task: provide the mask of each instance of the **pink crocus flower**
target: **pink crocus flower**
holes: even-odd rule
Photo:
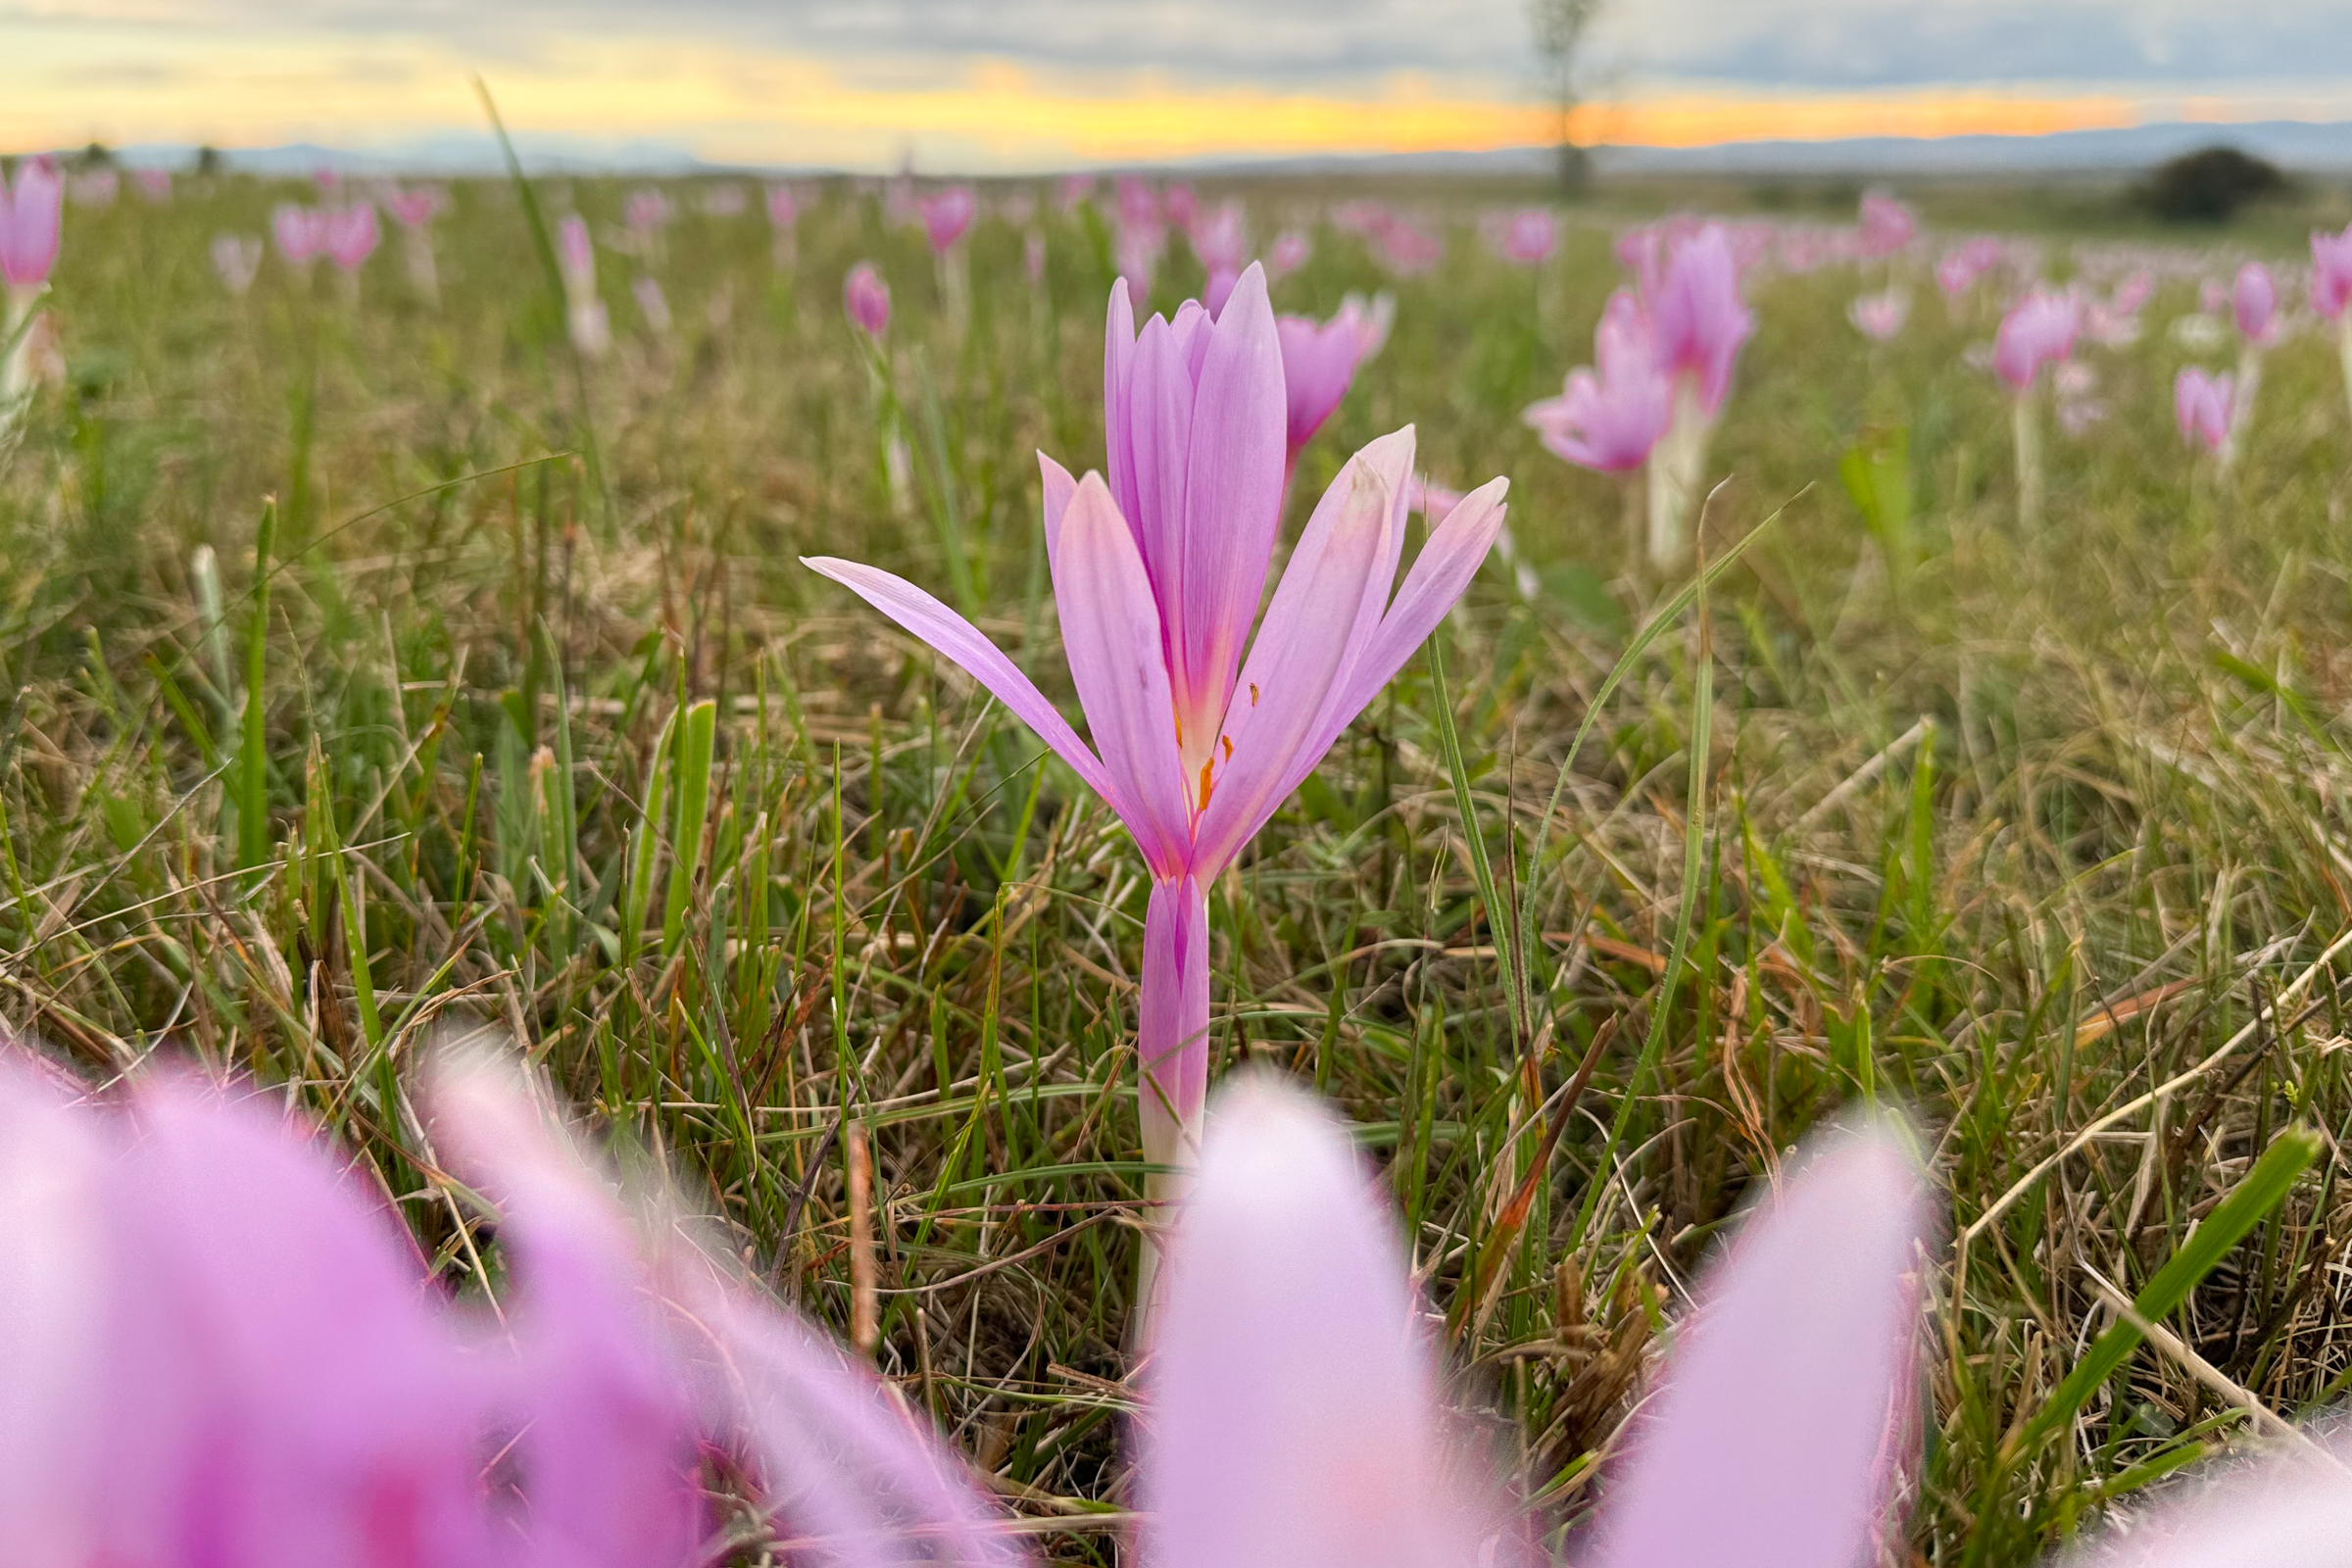
[[[891,313],[891,296],[888,286],[871,263],[859,262],[848,272],[844,285],[844,308],[850,321],[877,343],[887,331]]]
[[[977,198],[971,186],[958,184],[947,187],[922,197],[917,204],[928,242],[935,255],[944,256],[968,231],[977,214]]]
[[[556,244],[559,270],[566,294],[566,328],[577,353],[589,359],[599,358],[610,348],[612,335],[609,312],[597,292],[595,247],[585,219],[575,213],[565,215],[559,225]]]
[[[2329,320],[2340,320],[2352,299],[2352,222],[2340,233],[2313,232],[2310,239],[2312,262],[2309,290],[2310,302],[2315,313]]]
[[[259,237],[224,232],[215,235],[211,245],[211,258],[216,270],[230,293],[240,297],[247,293],[258,272],[264,252],[264,243]]]
[[[783,183],[771,183],[764,188],[765,208],[771,226],[780,229],[789,229],[797,223],[800,205],[798,195],[793,186]]]
[[[1695,233],[1671,245],[1662,277],[1653,292],[1644,292],[1659,359],[1670,375],[1695,389],[1699,410],[1712,420],[1726,397],[1740,350],[1756,326],[1742,297],[1740,274],[1726,229],[1710,221]]]
[[[2058,1558],[2062,1568],[2241,1568],[2245,1565],[2333,1565],[2345,1560],[2345,1542],[2352,1537],[2352,1437],[2338,1421],[2335,1430],[2317,1440],[2300,1436],[2248,1463],[2237,1459],[2214,1461],[2207,1476],[2187,1478],[2133,1518],[2127,1529],[2113,1530]]]
[[[443,194],[437,187],[427,185],[405,188],[392,187],[384,193],[383,202],[385,209],[403,229],[414,230],[425,226],[440,213],[446,203]]]
[[[2269,269],[2258,262],[2247,262],[2235,276],[2230,299],[2235,321],[2241,335],[2251,344],[2269,346],[2278,338],[2277,288]]]
[[[1879,292],[1858,296],[1849,303],[1847,314],[1854,326],[1867,337],[1879,342],[1888,341],[1900,333],[1908,318],[1910,302],[1909,293],[1900,287],[1892,287]]]
[[[1277,279],[1296,271],[1308,261],[1312,253],[1312,242],[1303,234],[1290,230],[1278,236],[1270,248],[1266,263],[1269,277]]]
[[[1966,292],[1985,273],[1998,266],[2004,256],[2000,241],[1987,237],[1979,237],[1968,240],[1944,256],[1936,265],[1937,284],[1949,301]]]
[[[650,236],[667,224],[671,216],[671,206],[667,197],[659,189],[648,187],[631,192],[623,201],[623,223],[631,232],[641,236]]]
[[[783,183],[771,183],[764,188],[765,209],[770,226],[771,263],[779,270],[792,271],[797,265],[797,227],[801,205],[800,194],[793,185]]]
[[[1070,173],[1062,176],[1057,184],[1057,204],[1064,213],[1072,211],[1079,205],[1092,199],[1099,178],[1091,173]]]
[[[1490,1467],[1448,1443],[1438,1367],[1396,1220],[1340,1124],[1298,1092],[1256,1081],[1227,1091],[1210,1116],[1198,1177],[1171,1237],[1138,1432],[1139,1557],[1146,1568],[1461,1568],[1544,1561],[1518,1529]],[[1738,1563],[1776,1568],[1838,1568],[1866,1561],[1892,1515],[1898,1454],[1910,1447],[1923,1246],[1934,1233],[1929,1191],[1895,1133],[1876,1129],[1816,1142],[1758,1204],[1706,1275],[1625,1459],[1608,1473],[1596,1520],[1576,1559],[1585,1568]]]
[[[103,1105],[78,1085],[18,1057],[0,1065],[0,1502],[10,1562],[437,1568],[689,1568],[708,1559],[701,1449],[713,1445],[741,1451],[791,1534],[823,1540],[826,1568],[879,1568],[929,1547],[970,1568],[1013,1568],[1020,1558],[936,1443],[918,1434],[876,1382],[807,1323],[740,1282],[671,1226],[644,1233],[511,1068],[445,1062],[424,1098],[436,1145],[470,1187],[496,1201],[507,1275],[498,1322],[451,1303],[375,1185],[281,1109],[281,1097],[153,1072]]]
[[[1093,736],[1090,747],[1018,668],[963,618],[918,588],[872,567],[826,558],[806,564],[847,586],[961,666],[1039,735],[1127,825],[1151,871],[1140,992],[1141,1114],[1147,1159],[1170,1167],[1188,1163],[1206,1088],[1209,983],[1205,890],[1322,759],[1348,723],[1405,662],[1469,583],[1502,519],[1504,480],[1484,485],[1436,527],[1394,599],[1414,442],[1409,426],[1351,458],[1313,512],[1251,640],[1282,512],[1287,413],[1280,341],[1260,268],[1250,267],[1217,320],[1193,302],[1137,329],[1124,281],[1112,287],[1104,363],[1108,475],[1077,478],[1043,457],[1045,538],[1070,674]]]
[[[1166,221],[1172,226],[1190,236],[1199,215],[1199,198],[1190,183],[1172,182],[1165,189],[1161,204]]]
[[[292,203],[281,203],[271,211],[271,229],[280,255],[290,265],[298,269],[306,268],[320,254],[325,242],[323,216],[316,210]]]
[[[1395,301],[1384,293],[1368,305],[1357,295],[1345,298],[1339,312],[1325,323],[1300,316],[1282,316],[1276,322],[1286,393],[1286,488],[1289,468],[1346,397],[1357,369],[1377,354],[1387,339]]]
[[[1237,274],[1249,260],[1247,214],[1239,200],[1229,200],[1196,215],[1186,233],[1196,257],[1209,272],[1229,270]]]
[[[1428,233],[1400,219],[1395,219],[1379,234],[1379,257],[1391,272],[1401,277],[1417,276],[1430,270],[1445,259],[1446,245],[1441,236]]]
[[[1875,260],[1895,254],[1907,248],[1917,235],[1917,219],[1907,205],[1886,193],[1872,192],[1864,195],[1860,203],[1858,224],[1858,248],[1861,258]]]
[[[1568,374],[1561,396],[1531,406],[1522,417],[1538,432],[1545,448],[1567,462],[1601,472],[1626,472],[1643,466],[1672,420],[1673,386],[1657,361],[1648,323],[1634,293],[1622,287],[1613,293],[1594,333],[1596,369],[1581,368]]]
[[[1524,266],[1539,266],[1548,259],[1557,246],[1558,224],[1554,215],[1545,209],[1531,208],[1510,213],[1493,235],[1494,249],[1505,260]]]
[[[156,167],[143,167],[133,171],[134,179],[143,197],[151,203],[161,205],[170,201],[172,194],[172,177],[170,170]]]
[[[328,211],[320,219],[321,247],[335,266],[346,274],[356,274],[376,249],[380,240],[380,229],[375,208],[371,203],[361,202]]]
[[[1991,363],[1996,375],[2021,397],[2035,386],[2041,367],[2064,362],[2072,355],[2080,324],[2080,305],[2072,295],[2036,287],[2010,309],[2001,322],[1995,340]]]
[[[57,164],[46,158],[28,158],[19,162],[12,181],[0,185],[0,282],[12,293],[29,293],[46,284],[61,245],[64,184]]]
[[[1033,288],[1043,287],[1047,279],[1048,248],[1046,236],[1040,231],[1032,230],[1024,237],[1023,262],[1024,277]]]
[[[2211,374],[2198,366],[2182,367],[2176,377],[2175,396],[2177,424],[2183,443],[2203,447],[2208,454],[2220,455],[2229,443],[2232,425],[2233,379],[2228,372]]]

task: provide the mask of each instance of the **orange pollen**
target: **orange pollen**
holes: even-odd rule
[[[1208,806],[1213,787],[1211,762],[1204,762],[1201,767],[1200,778],[1200,805],[1202,809]]]
[[[1250,702],[1253,708],[1259,703],[1260,691],[1256,683],[1250,683]]]
[[[1223,754],[1226,760],[1230,761],[1234,749],[1230,736],[1220,737]]]

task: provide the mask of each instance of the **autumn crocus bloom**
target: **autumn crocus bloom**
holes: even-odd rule
[[[1860,204],[1858,225],[1858,251],[1864,259],[1879,259],[1898,253],[1909,246],[1917,234],[1917,220],[1907,205],[1887,194],[1873,192],[1863,196]]]
[[[2175,388],[2177,424],[2183,442],[2217,455],[2226,450],[2231,430],[2232,377],[2228,373],[2210,374],[2200,367],[2188,366],[2179,370]]]
[[[2276,284],[2268,269],[2258,262],[2247,262],[2235,276],[2231,292],[2231,306],[2238,330],[2249,342],[2267,346],[2276,341],[2278,333]]]
[[[19,163],[12,182],[0,184],[0,285],[4,285],[5,307],[0,313],[0,429],[13,417],[16,404],[33,385],[37,328],[25,325],[54,266],[62,233],[63,185],[57,166],[45,158],[28,158]]]
[[[1568,374],[1561,396],[1531,406],[1522,417],[1538,432],[1545,448],[1567,462],[1602,472],[1628,472],[1643,466],[1668,428],[1672,416],[1672,387],[1656,359],[1648,323],[1634,293],[1622,287],[1611,296],[1594,335],[1595,369],[1580,368]]]
[[[927,240],[935,255],[945,255],[969,229],[977,214],[977,198],[972,188],[966,185],[953,185],[922,197],[917,204]]]
[[[850,320],[870,338],[878,342],[888,329],[891,312],[891,298],[888,286],[871,264],[861,262],[853,267],[844,280],[844,309]]]
[[[2000,263],[2003,253],[2000,243],[1988,237],[1979,237],[1967,241],[1944,256],[1936,266],[1936,280],[1947,300],[1955,300],[1973,286],[1979,278]]]
[[[1340,311],[1325,323],[1298,316],[1282,316],[1276,322],[1286,393],[1286,476],[1298,456],[1346,397],[1357,369],[1385,344],[1393,313],[1394,301],[1386,293],[1369,304],[1352,295],[1344,300]]]
[[[2080,324],[2080,306],[2074,296],[2036,287],[2009,310],[1997,331],[1991,362],[1996,375],[2021,397],[2034,389],[2041,368],[2062,362],[2071,357]]]
[[[1551,213],[1543,209],[1525,209],[1510,214],[1499,226],[1494,238],[1494,250],[1505,260],[1525,266],[1539,266],[1549,258],[1556,246],[1558,233],[1557,220]]]
[[[1491,1469],[1446,1443],[1431,1338],[1415,1325],[1416,1302],[1396,1223],[1340,1125],[1298,1093],[1255,1082],[1228,1092],[1211,1113],[1200,1170],[1168,1247],[1163,1302],[1151,1345],[1138,1466],[1144,1568],[1452,1568],[1542,1561],[1516,1531]],[[1933,1234],[1928,1196],[1916,1166],[1892,1132],[1880,1130],[1820,1142],[1753,1211],[1723,1257],[1704,1276],[1658,1393],[1637,1419],[1630,1455],[1605,1475],[1597,1519],[1574,1559],[1585,1568],[1740,1563],[1772,1568],[1844,1568],[1864,1561],[1891,1510],[1916,1361],[1921,1246]]]
[[[559,270],[565,291],[567,331],[578,353],[590,359],[601,357],[611,346],[610,314],[597,293],[594,245],[585,220],[577,213],[566,215],[559,225],[556,247]]]
[[[1673,384],[1672,419],[1650,463],[1648,552],[1653,565],[1670,566],[1689,553],[1691,521],[1702,484],[1707,443],[1729,389],[1739,352],[1756,325],[1743,300],[1740,269],[1729,231],[1720,223],[1708,222],[1665,242],[1664,260],[1658,263],[1653,250],[1643,269],[1655,281],[1642,290],[1657,364]]]
[[[143,197],[150,202],[160,205],[170,201],[172,194],[172,177],[170,170],[154,167],[142,167],[133,171],[134,178]]]
[[[2062,364],[2071,357],[2080,325],[2080,304],[2071,293],[2059,293],[2037,287],[2010,309],[1999,325],[1991,357],[1991,368],[2012,392],[2013,443],[2016,456],[2021,525],[2029,529],[2038,526],[2043,492],[2039,422],[2034,395],[2043,366]]]
[[[1859,296],[1848,305],[1848,317],[1857,329],[1874,341],[1886,342],[1899,334],[1907,319],[1910,302],[1908,292],[1899,286]]]
[[[337,269],[348,274],[357,272],[373,253],[380,240],[380,229],[375,208],[371,203],[362,202],[324,213],[321,222],[321,246]]]
[[[2310,296],[2314,312],[2334,323],[2347,397],[2352,400],[2352,311],[2346,308],[2352,301],[2352,223],[2339,234],[2314,232],[2311,237],[2312,266]]]
[[[1297,270],[1308,261],[1312,253],[1312,242],[1303,234],[1293,231],[1278,235],[1270,249],[1266,263],[1269,278],[1279,278]]]
[[[853,590],[958,664],[1033,729],[1128,826],[1151,870],[1140,993],[1141,1113],[1147,1158],[1166,1166],[1186,1163],[1205,1092],[1209,997],[1205,888],[1232,861],[1454,604],[1482,561],[1503,516],[1501,479],[1478,489],[1436,527],[1393,601],[1414,446],[1410,427],[1367,446],[1344,467],[1309,518],[1252,639],[1282,508],[1286,414],[1281,353],[1261,269],[1251,266],[1215,322],[1196,302],[1136,328],[1124,281],[1112,287],[1104,361],[1108,476],[1078,479],[1043,456],[1045,539],[1071,678],[1094,738],[1090,747],[1011,662],[961,616],[916,587],[869,566],[824,558],[806,563]]]
[[[318,211],[292,203],[283,203],[273,208],[271,216],[272,234],[281,257],[290,265],[298,269],[307,268],[323,249],[325,237],[323,215]]]
[[[904,1541],[938,1538],[958,1563],[1011,1565],[981,1505],[875,1386],[804,1323],[760,1298],[667,1227],[645,1238],[511,1070],[445,1070],[425,1098],[436,1142],[467,1184],[498,1203],[506,1274],[499,1324],[450,1303],[370,1176],[337,1157],[271,1096],[152,1073],[104,1109],[80,1087],[19,1056],[0,1065],[0,1503],[10,1563],[411,1568],[685,1568],[710,1560],[699,1466],[704,1444],[737,1446],[787,1511],[782,1527],[830,1542],[828,1568],[888,1564]]]

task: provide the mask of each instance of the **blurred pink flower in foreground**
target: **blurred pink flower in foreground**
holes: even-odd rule
[[[1878,292],[1859,296],[1849,303],[1847,315],[1856,328],[1874,341],[1886,342],[1899,334],[1907,320],[1910,305],[1909,292],[1897,286]]]
[[[1356,371],[1384,347],[1394,317],[1394,299],[1385,292],[1368,304],[1354,294],[1344,299],[1339,312],[1325,323],[1300,316],[1282,316],[1276,322],[1286,393],[1286,488],[1290,466],[1346,397]]]
[[[1545,209],[1525,209],[1508,215],[1489,237],[1496,253],[1507,261],[1526,266],[1539,266],[1549,258],[1556,247],[1558,236],[1557,219]]]
[[[2210,374],[2200,367],[2188,366],[2178,371],[2175,389],[2176,419],[2182,442],[2201,447],[2209,454],[2219,455],[2229,443],[2232,422],[2232,377],[2227,372]]]
[[[1917,234],[1917,220],[1911,209],[1899,200],[1883,193],[1874,192],[1863,195],[1860,203],[1858,224],[1858,246],[1860,255],[1866,259],[1881,259],[1908,248]]]
[[[1447,1442],[1433,1337],[1422,1329],[1398,1227],[1341,1126],[1304,1096],[1263,1081],[1229,1089],[1211,1114],[1197,1181],[1169,1241],[1162,1307],[1153,1327],[1139,1435],[1140,1558],[1147,1568],[1519,1568],[1542,1560],[1517,1524],[1491,1466]],[[1597,1520],[1571,1557],[1588,1568],[1741,1563],[1765,1568],[1839,1568],[1869,1560],[1892,1518],[1898,1456],[1912,1448],[1922,1250],[1935,1234],[1928,1189],[1896,1133],[1877,1129],[1818,1141],[1759,1203],[1706,1276],[1624,1459],[1605,1472]]]
[[[1561,396],[1531,406],[1522,417],[1538,432],[1545,448],[1567,462],[1602,472],[1626,472],[1642,466],[1666,432],[1673,415],[1671,382],[1658,364],[1648,323],[1634,293],[1622,287],[1612,294],[1594,333],[1595,369],[1580,368],[1568,374]]]
[[[429,223],[446,206],[445,194],[437,187],[426,185],[405,188],[393,187],[384,192],[383,201],[385,209],[403,229],[417,229]]]
[[[27,158],[19,162],[12,181],[0,185],[0,282],[12,293],[35,291],[46,283],[59,251],[62,231],[63,180],[55,162],[44,158]]]
[[[951,1461],[827,1337],[729,1275],[671,1223],[638,1229],[598,1173],[504,1063],[443,1061],[423,1099],[436,1146],[469,1187],[496,1202],[507,1277],[498,1318],[451,1304],[373,1179],[332,1152],[272,1095],[152,1072],[102,1107],[80,1087],[21,1058],[0,1063],[0,1502],[10,1562],[405,1568],[683,1568],[712,1560],[700,1466],[705,1446],[732,1446],[825,1568],[882,1568],[926,1561],[1007,1568],[1020,1560]]]
[[[1694,225],[1671,223],[1657,227],[1632,250],[1656,364],[1672,387],[1672,419],[1649,464],[1648,554],[1653,566],[1671,566],[1689,554],[1693,515],[1702,490],[1707,444],[1729,388],[1739,353],[1757,323],[1743,299],[1740,270],[1729,229],[1711,221]]]
[[[253,283],[264,254],[264,243],[259,237],[224,232],[216,235],[211,244],[211,258],[217,273],[232,295],[243,297]]]
[[[1207,1080],[1209,987],[1205,888],[1235,858],[1466,589],[1502,519],[1504,480],[1484,485],[1436,527],[1393,602],[1415,437],[1409,427],[1371,444],[1346,465],[1307,521],[1261,619],[1258,614],[1283,508],[1287,407],[1279,336],[1260,269],[1252,265],[1216,321],[1195,301],[1137,329],[1124,280],[1111,289],[1104,371],[1108,477],[1076,478],[1042,454],[1045,538],[1070,675],[1094,739],[1091,748],[1017,667],[962,617],[917,587],[869,566],[822,557],[806,564],[844,584],[958,664],[1032,728],[1127,825],[1152,871],[1139,997],[1140,1108],[1147,1159],[1167,1167],[1190,1164]]]
[[[2080,306],[2073,297],[2036,286],[2005,315],[1996,335],[1991,364],[1996,374],[2020,396],[2034,389],[2042,366],[2060,363],[2071,357],[2080,325]]]
[[[2260,263],[2248,261],[2235,276],[2230,298],[2237,330],[2251,343],[2267,346],[2275,342],[2278,334],[2277,287],[2269,270]]]
[[[849,319],[877,343],[887,331],[891,313],[891,295],[887,285],[871,263],[860,262],[851,269],[844,282],[844,308]]]
[[[972,187],[965,185],[952,185],[922,197],[917,204],[927,240],[935,255],[945,255],[969,229],[977,214],[977,199]]]

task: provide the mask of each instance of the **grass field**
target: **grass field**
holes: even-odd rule
[[[270,260],[241,300],[215,277],[206,247],[297,192],[233,178],[70,212],[54,295],[69,381],[35,400],[0,465],[7,760],[0,773],[0,1010],[26,1038],[101,1079],[162,1054],[281,1084],[376,1172],[456,1287],[475,1264],[405,1095],[404,1064],[442,1031],[507,1031],[622,1141],[675,1166],[779,1288],[838,1327],[852,1323],[853,1221],[878,1253],[874,1355],[1066,1558],[1109,1559],[1142,1206],[1132,1035],[1146,877],[1116,819],[968,681],[795,559],[852,555],[971,603],[1050,694],[1064,698],[1032,452],[1100,465],[1104,248],[1042,199],[1046,283],[1023,278],[1023,227],[985,215],[969,238],[970,318],[956,330],[919,229],[886,226],[874,196],[832,187],[801,219],[797,266],[776,270],[762,214],[711,217],[683,185],[656,261],[676,328],[645,326],[622,256],[602,258],[615,349],[582,366],[514,185],[463,182],[435,227],[441,303],[417,299],[388,243],[352,292]],[[2222,1441],[2318,1411],[2352,1382],[2352,1197],[2338,1144],[2352,1135],[2352,429],[2331,339],[2307,331],[2273,352],[2245,452],[2227,475],[2191,460],[2173,430],[2174,318],[2196,309],[2195,266],[2162,283],[2138,344],[2084,351],[2108,416],[2077,438],[2050,430],[2045,522],[2020,532],[2004,395],[1963,353],[1992,336],[1991,291],[1949,313],[1915,252],[1909,328],[1876,349],[1846,324],[1852,267],[1752,281],[1759,320],[1712,454],[1707,554],[1756,538],[1693,604],[1632,560],[1621,486],[1547,457],[1517,416],[1589,355],[1620,218],[1690,192],[1604,192],[1541,274],[1497,260],[1472,231],[1481,191],[1426,193],[1452,243],[1434,272],[1398,281],[1318,217],[1326,191],[1254,190],[1253,228],[1309,227],[1317,245],[1276,307],[1327,315],[1348,290],[1395,290],[1396,331],[1303,463],[1290,528],[1350,451],[1409,421],[1440,483],[1508,475],[1521,582],[1501,561],[1211,896],[1218,1069],[1260,1061],[1335,1096],[1393,1188],[1457,1367],[1550,1525],[1585,1507],[1657,1333],[1742,1191],[1810,1126],[1859,1099],[1907,1108],[1949,1194],[1954,1254],[1933,1284],[1932,1432],[1910,1538],[1933,1563],[2014,1564]],[[874,260],[897,297],[888,342],[912,481],[894,501],[873,377],[839,305],[844,270]],[[2198,1249],[2199,1225],[2298,1127],[2322,1150],[2232,1246]],[[1906,527],[1870,527],[1838,476],[1847,449],[1901,434],[1913,500]],[[2292,263],[2332,196],[2251,230],[2159,242]],[[541,183],[538,201],[616,230],[624,185]],[[1931,225],[2003,222],[2000,192],[1955,191],[1923,204]],[[2160,1331],[2085,1359],[2133,1296]],[[1153,298],[1169,309],[1200,280],[1180,242]],[[871,1153],[872,1210],[852,1215],[848,1160]],[[2097,244],[2151,242],[2101,217]]]

